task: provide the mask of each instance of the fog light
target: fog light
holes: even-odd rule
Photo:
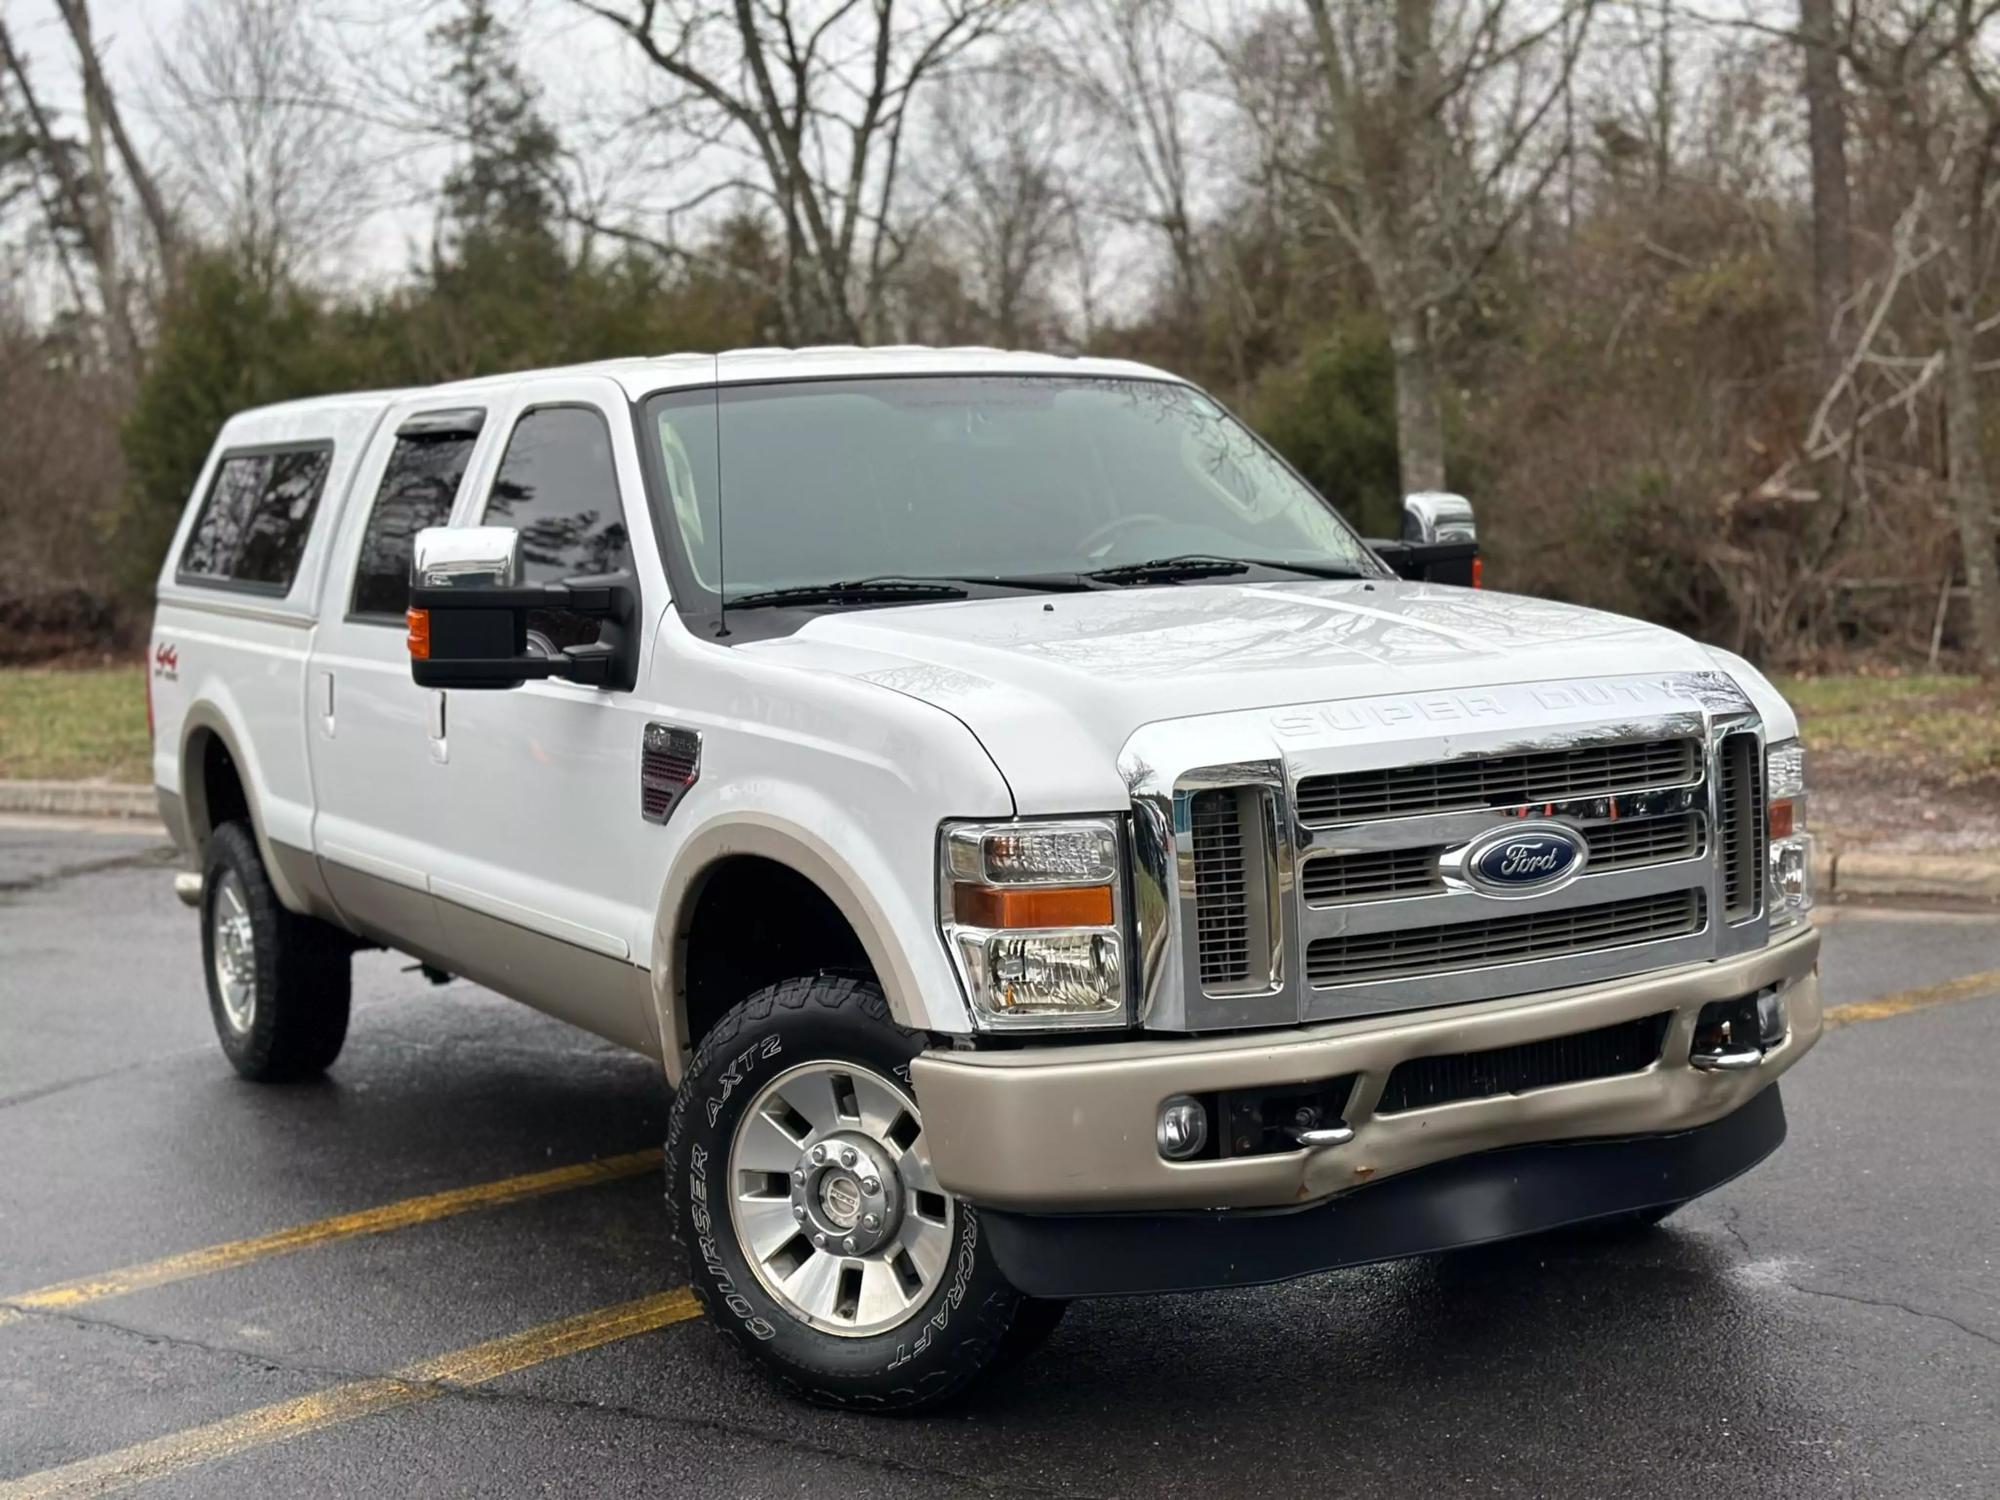
[[[1156,1136],[1160,1153],[1169,1160],[1185,1160],[1198,1154],[1207,1143],[1208,1123],[1205,1107],[1192,1096],[1180,1095],[1169,1098],[1162,1105],[1157,1127]]]

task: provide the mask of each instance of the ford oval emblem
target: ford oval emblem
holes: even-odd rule
[[[1580,872],[1585,856],[1584,844],[1574,832],[1560,825],[1538,824],[1499,830],[1481,838],[1466,850],[1461,867],[1469,883],[1495,894],[1529,894],[1549,888]]]

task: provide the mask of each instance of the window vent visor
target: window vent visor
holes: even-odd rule
[[[646,822],[665,823],[683,796],[700,778],[701,738],[696,731],[655,723],[645,727],[640,768],[641,813]]]
[[[1753,918],[1762,907],[1766,833],[1760,745],[1755,733],[1739,732],[1724,736],[1718,751],[1717,813],[1723,878],[1725,922],[1735,923]]]
[[[1518,916],[1318,939],[1309,944],[1306,957],[1307,981],[1320,987],[1409,978],[1600,951],[1690,935],[1701,930],[1706,920],[1702,893],[1688,890]]]
[[[1274,979],[1271,830],[1266,827],[1267,794],[1259,787],[1209,788],[1192,794],[1189,808],[1198,976],[1203,993],[1224,995],[1268,989]]]
[[[1582,800],[1686,784],[1698,778],[1697,742],[1686,738],[1597,744],[1555,751],[1456,759],[1428,764],[1303,778],[1298,785],[1298,816],[1308,826],[1331,826],[1358,821]]]

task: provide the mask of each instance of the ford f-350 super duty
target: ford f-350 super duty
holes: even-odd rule
[[[1073,1297],[1240,1285],[1565,1227],[1649,1224],[1761,1161],[1785,1134],[1778,1080],[1821,1033],[1802,755],[1793,712],[1749,663],[1660,627],[1480,587],[1472,508],[1455,495],[1409,496],[1400,538],[1366,543],[1269,448],[1196,387],[1138,364],[973,350],[829,349],[654,358],[273,406],[230,419],[199,477],[160,577],[150,676],[158,800],[182,850],[221,1047],[249,1079],[297,1078],[332,1064],[347,1030],[351,953],[379,945],[490,987],[657,1059],[675,1092],[665,1156],[670,1216],[716,1328],[807,1398],[904,1410],[945,1399],[1035,1346]]]

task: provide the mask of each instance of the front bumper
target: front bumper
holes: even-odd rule
[[[1328,1201],[1298,1209],[1164,1213],[1037,1215],[988,1210],[980,1219],[995,1260],[1012,1284],[1029,1295],[1054,1298],[1197,1290],[1260,1284],[1318,1272],[1518,1237],[1688,1201],[1749,1170],[1783,1142],[1786,1126],[1779,1088],[1773,1085],[1721,1120],[1676,1134],[1515,1147],[1440,1163]]]
[[[978,1206],[1043,1214],[1297,1207],[1457,1157],[1539,1143],[1676,1134],[1718,1121],[1748,1104],[1816,1042],[1823,1026],[1817,976],[1818,934],[1809,928],[1750,954],[1565,991],[1276,1032],[985,1052],[930,1050],[913,1060],[912,1075],[934,1169],[943,1187]],[[1385,1115],[1374,1112],[1391,1071],[1405,1060],[1522,1045],[1671,1011],[1660,1060],[1642,1071]],[[1343,1144],[1229,1159],[1169,1163],[1157,1151],[1155,1127],[1161,1102],[1174,1094],[1285,1086],[1359,1074],[1345,1116],[1354,1138]],[[1706,1004],[1747,995],[1780,985],[1789,1026],[1785,1038],[1744,1071],[1701,1071],[1688,1062],[1697,1013]]]

